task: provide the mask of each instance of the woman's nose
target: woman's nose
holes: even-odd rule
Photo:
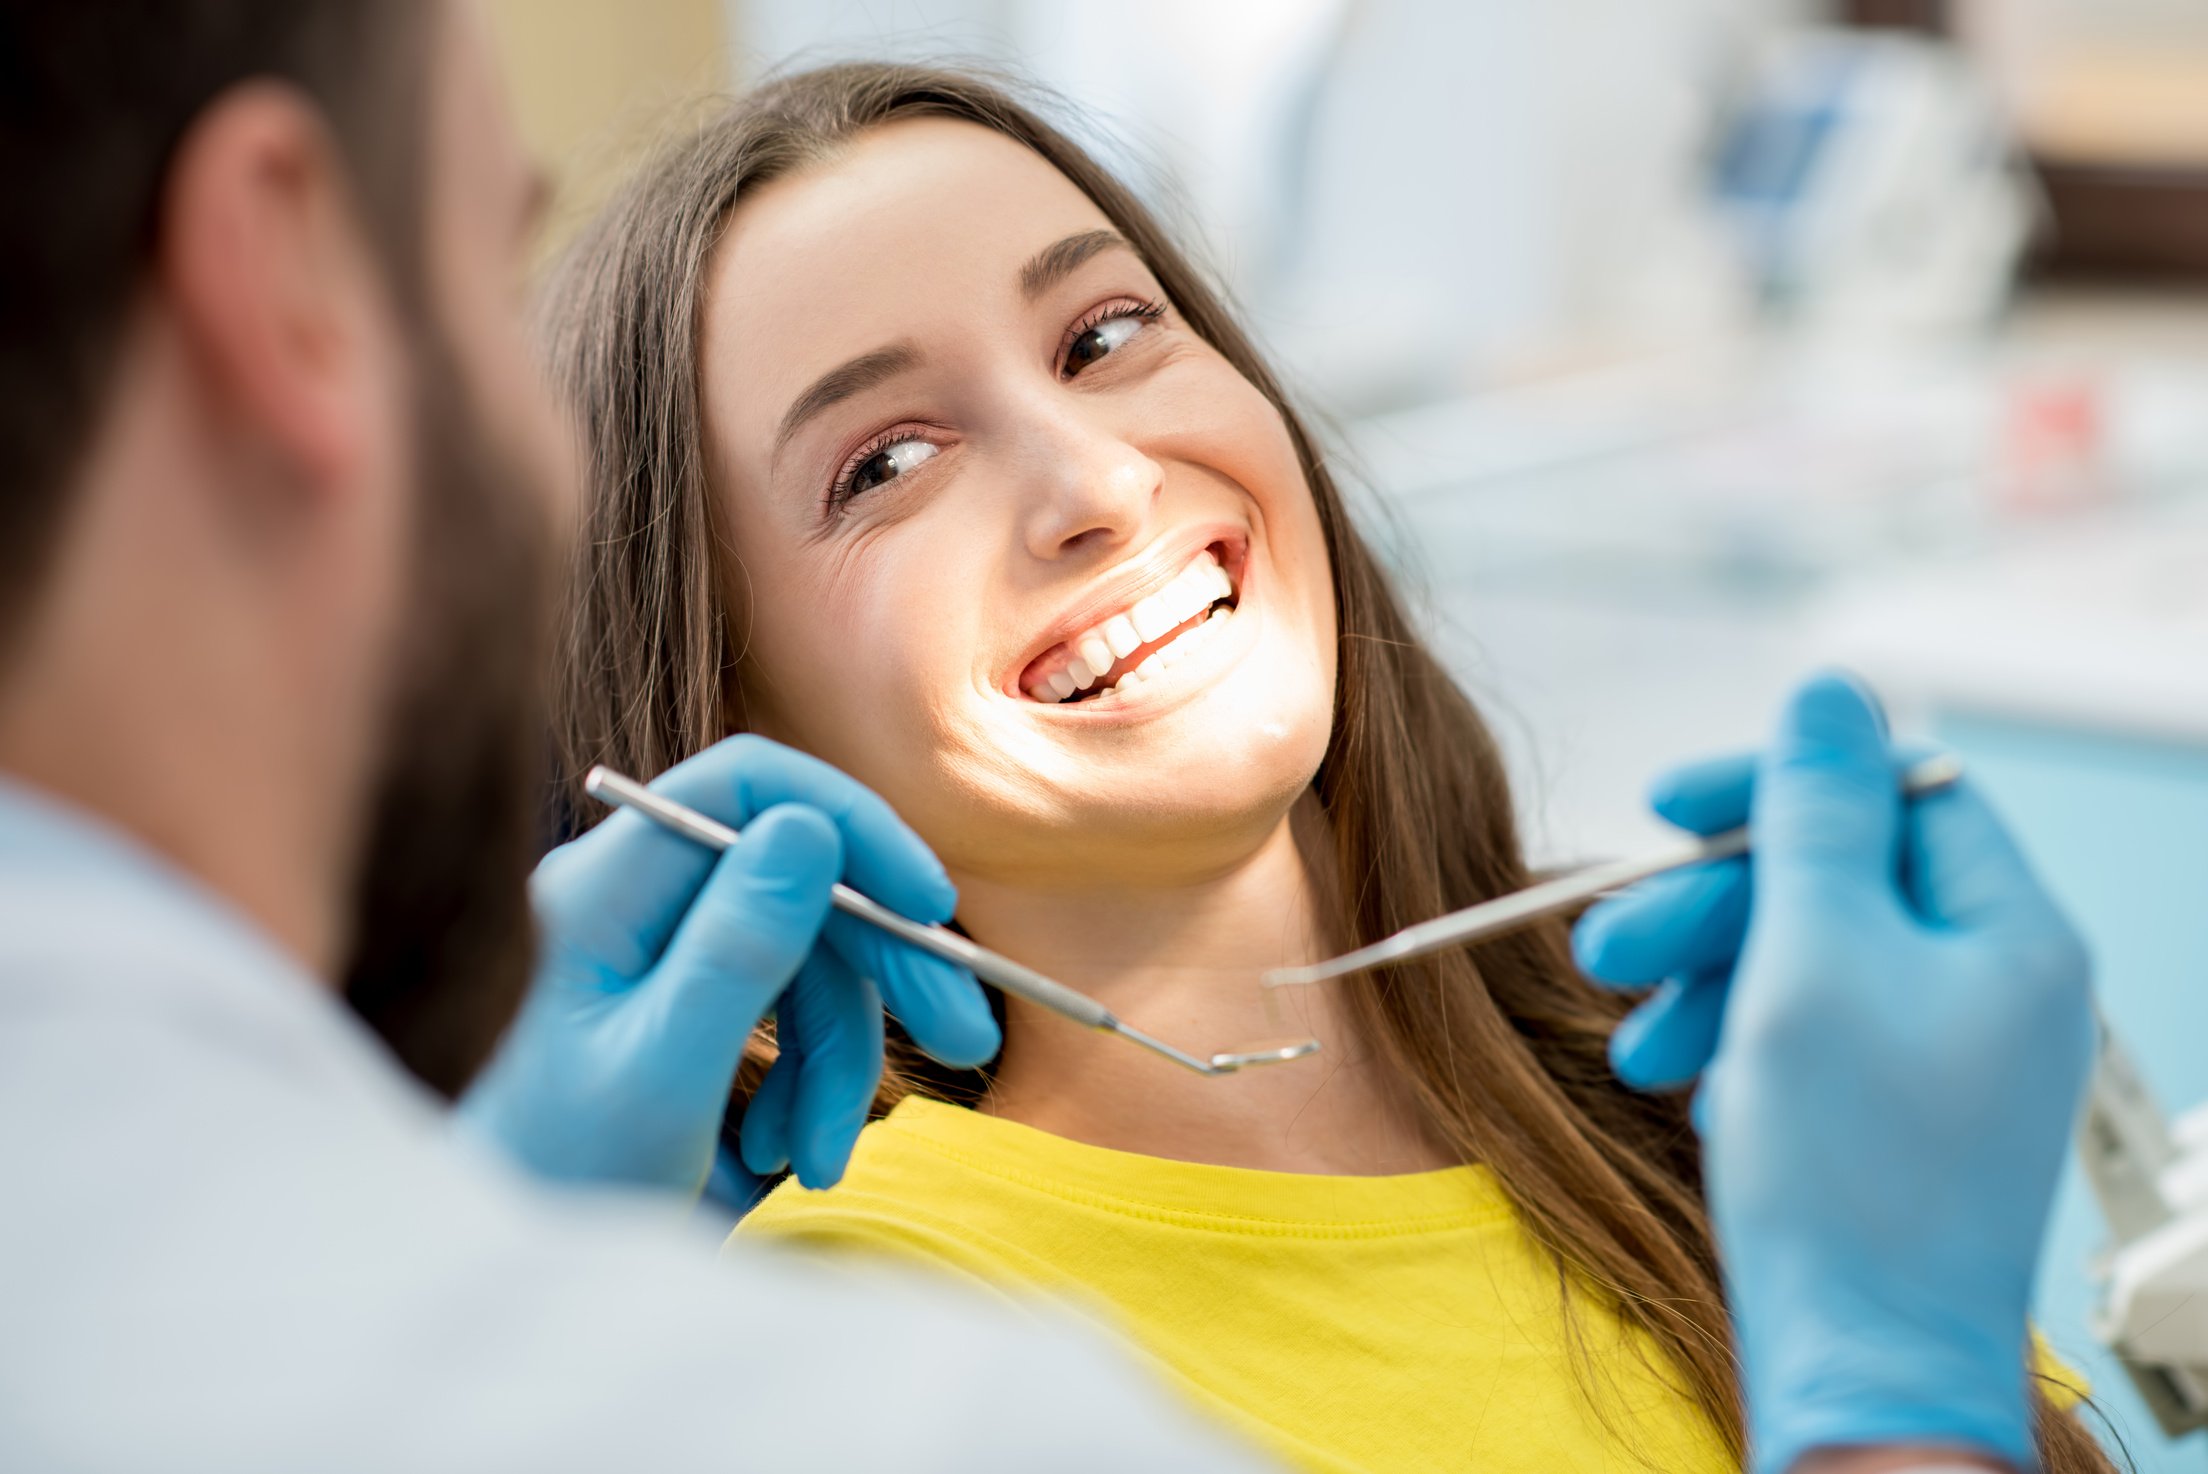
[[[1048,561],[1115,548],[1139,539],[1151,517],[1163,483],[1163,468],[1124,435],[1081,414],[1060,412],[1033,437],[1033,463],[1024,500],[1027,542],[1034,556]]]

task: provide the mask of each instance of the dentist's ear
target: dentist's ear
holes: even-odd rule
[[[317,490],[346,483],[390,430],[376,423],[375,405],[392,397],[374,381],[392,369],[393,355],[376,351],[376,332],[388,299],[338,145],[312,101],[285,83],[262,81],[238,86],[195,120],[181,142],[159,208],[154,274],[158,289],[229,418],[289,466],[298,485]]]

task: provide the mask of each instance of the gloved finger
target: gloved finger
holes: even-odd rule
[[[1713,835],[1747,824],[1758,761],[1758,756],[1750,752],[1688,763],[1664,773],[1651,785],[1649,800],[1652,809],[1666,822],[1701,836]]]
[[[1613,1033],[1609,1051],[1613,1069],[1620,1080],[1639,1091],[1673,1089],[1697,1079],[1715,1055],[1730,989],[1730,971],[1718,971],[1687,979],[1667,979]]]
[[[789,1130],[796,1084],[803,1065],[794,1040],[785,1039],[780,1042],[780,1052],[745,1108],[739,1131],[740,1158],[745,1169],[763,1179],[784,1171],[790,1165]]]
[[[765,810],[786,802],[805,803],[832,821],[844,842],[845,880],[914,920],[946,920],[955,909],[955,889],[928,848],[879,797],[826,763],[753,735],[733,736],[669,769],[649,784],[650,788],[742,831]],[[652,964],[680,924],[716,858],[711,850],[625,809],[545,858],[531,886],[540,916],[558,937],[622,976],[636,977]]]
[[[1774,739],[1759,766],[1752,806],[1755,846],[1752,863],[1761,904],[1783,904],[1806,885],[1821,890],[1838,883],[1886,891],[1893,885],[1899,861],[1902,805],[1889,751],[1883,715],[1866,689],[1846,676],[1825,673],[1800,688],[1785,707]]]
[[[994,1057],[1001,1044],[1001,1032],[984,991],[969,971],[921,951],[854,917],[838,914],[830,917],[825,934],[828,942],[856,973],[875,981],[886,1008],[920,1048],[939,1061],[955,1068],[972,1068]]]
[[[1699,835],[1712,836],[1748,823],[1759,756],[1751,753],[1720,757],[1683,765],[1660,776],[1652,785],[1649,799],[1652,809],[1668,823]],[[1939,751],[1929,744],[1897,744],[1894,755],[1896,771],[1903,771]]]
[[[1690,1121],[1698,1137],[1707,1142],[1711,1136],[1711,1123],[1715,1109],[1715,1098],[1724,1088],[1721,1079],[1724,1062],[1718,1061],[1714,1070],[1708,1070],[1699,1078],[1690,1105]]]
[[[1751,892],[1751,871],[1745,859],[1732,859],[1657,876],[1592,907],[1573,928],[1573,954],[1583,972],[1592,979],[1615,986],[1639,987],[1732,965],[1745,939]]]
[[[530,881],[531,902],[548,947],[570,949],[622,980],[640,978],[655,962],[717,862],[716,853],[629,810],[614,813],[583,836],[551,851],[539,864]]]
[[[765,1190],[764,1174],[755,1174],[724,1144],[717,1149],[714,1164],[702,1194],[703,1199],[719,1206],[731,1215],[740,1217],[759,1201]]]
[[[1913,910],[1926,922],[1972,930],[2008,925],[2039,927],[2060,914],[2017,844],[1981,791],[1966,778],[1947,790],[1917,800],[1905,828],[1905,890]]]
[[[795,1048],[801,1063],[794,1084],[787,1134],[789,1163],[803,1186],[815,1189],[830,1187],[841,1178],[878,1089],[882,1075],[884,1035],[880,995],[872,983],[852,970],[832,949],[821,948],[809,958],[778,1012],[778,1037]]]
[[[814,948],[829,908],[829,890],[842,865],[839,833],[822,815],[800,805],[782,805],[763,813],[750,825],[745,842],[724,853],[643,986],[650,991],[657,1049],[654,1067],[664,1075],[687,1071],[725,1091],[752,1031],[772,1008]]]
[[[955,911],[956,890],[931,850],[878,795],[822,760],[751,734],[739,734],[669,770],[652,788],[739,828],[755,814],[782,803],[801,803],[826,815],[841,833],[846,881],[861,892],[917,921],[946,921]]]

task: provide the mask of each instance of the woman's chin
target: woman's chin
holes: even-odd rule
[[[1276,830],[1313,779],[1328,747],[1330,716],[1326,704],[1282,702],[1255,710],[1221,700],[1217,710],[1200,703],[1121,742],[1109,753],[1091,754],[1080,783],[1059,788],[1064,821],[1055,827],[1075,846],[1146,850],[1159,859],[1170,853],[1199,864],[1226,863]]]
[[[950,862],[954,873],[987,878],[1015,890],[1064,894],[1136,892],[1200,883],[1238,870],[1283,834],[1298,795],[1308,788],[1308,775],[1303,783],[1267,793],[1158,795],[1157,801],[1092,803],[1063,812],[1048,826],[1020,826],[966,864]]]

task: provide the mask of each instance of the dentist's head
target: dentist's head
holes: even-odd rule
[[[424,1079],[452,1090],[472,1071],[504,1023],[524,982],[543,551],[559,510],[564,440],[525,349],[515,302],[537,188],[509,125],[477,19],[461,0],[30,0],[0,14],[0,167],[11,197],[0,245],[0,650],[0,770],[129,830],[241,911],[349,998]]]

